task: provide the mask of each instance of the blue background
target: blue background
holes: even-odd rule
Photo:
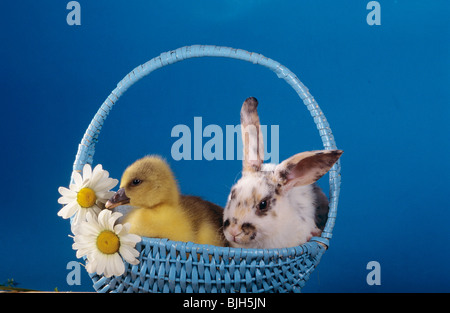
[[[450,217],[448,201],[449,156],[450,10],[450,1],[381,1],[381,26],[368,26],[366,1],[85,1],[81,0],[81,26],[68,26],[66,1],[47,1],[9,1],[2,4],[0,22],[1,160],[0,283],[12,277],[26,289],[92,291],[91,281],[83,269],[80,286],[68,286],[66,264],[76,258],[71,246],[69,222],[58,217],[58,187],[68,185],[78,143],[97,109],[120,80],[132,69],[165,51],[192,44],[224,45],[260,53],[284,64],[308,87],[328,118],[339,148],[345,151],[342,160],[342,184],[338,215],[330,247],[305,288],[304,292],[450,292],[448,221]],[[231,185],[239,176],[241,161],[174,161],[169,151],[176,139],[169,136],[174,125],[184,124],[193,129],[194,116],[202,116],[203,125],[216,124],[222,127],[238,124],[241,102],[250,95],[259,98],[261,123],[280,125],[280,161],[298,152],[321,148],[321,140],[311,117],[293,90],[268,69],[232,59],[204,58],[184,61],[154,72],[128,90],[113,109],[102,130],[94,159],[110,172],[112,177],[119,178],[127,165],[146,154],[160,154],[167,158],[177,176],[182,192],[199,195],[224,206]],[[368,286],[366,264],[377,260],[381,266],[381,286]],[[325,177],[320,183],[327,190]]]

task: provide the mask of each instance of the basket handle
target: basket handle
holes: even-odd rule
[[[171,64],[191,58],[202,57],[222,57],[242,60],[267,67],[281,78],[285,80],[296,92],[306,106],[314,120],[322,140],[323,145],[325,149],[336,149],[336,144],[328,122],[317,103],[308,90],[297,77],[297,76],[284,66],[277,62],[260,54],[234,48],[210,45],[194,45],[183,47],[163,53],[147,62],[135,68],[118,83],[116,87],[105,100],[95,115],[87,129],[79,145],[75,160],[73,167],[73,171],[81,171],[84,164],[92,164],[96,145],[100,131],[107,116],[115,104],[126,90],[135,83],[155,70]],[[321,237],[313,237],[313,240],[328,246],[331,237],[337,211],[337,206],[340,188],[340,162],[338,161],[329,172],[330,196],[330,206],[328,219]]]

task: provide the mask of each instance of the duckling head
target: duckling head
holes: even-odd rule
[[[106,208],[111,209],[117,206],[129,203],[132,206],[146,208],[151,208],[159,204],[171,204],[176,205],[179,200],[179,194],[178,187],[173,174],[169,166],[164,160],[157,156],[146,156],[130,165],[124,172],[121,179],[120,189],[116,193],[106,204]]]

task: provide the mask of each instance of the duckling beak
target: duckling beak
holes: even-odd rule
[[[106,202],[105,207],[107,209],[112,209],[118,206],[126,204],[130,202],[130,200],[127,196],[124,188],[121,188]]]

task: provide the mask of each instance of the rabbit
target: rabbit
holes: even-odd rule
[[[244,248],[264,248],[262,249],[293,247],[305,243],[314,236],[320,236],[326,222],[329,208],[327,198],[320,188],[314,183],[329,171],[342,154],[343,150],[326,150],[310,151],[299,153],[285,160],[279,164],[263,164],[263,156],[264,152],[263,139],[257,112],[258,101],[253,97],[249,97],[243,104],[241,111],[241,124],[243,147],[243,165],[242,176],[232,187],[224,210],[223,223],[223,229],[225,237],[231,247]]]

